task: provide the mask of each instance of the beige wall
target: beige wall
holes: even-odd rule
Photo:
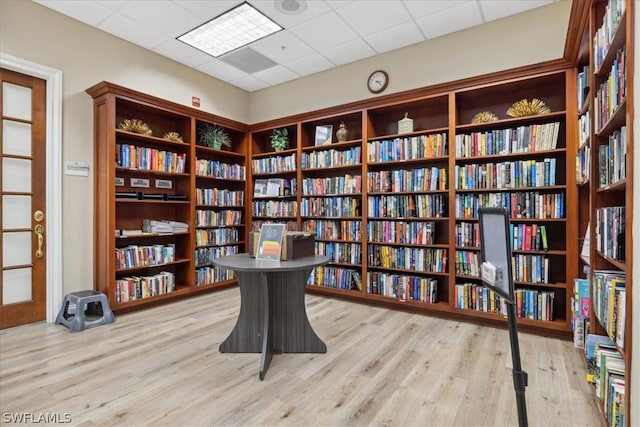
[[[398,92],[560,58],[562,58],[571,5],[571,1],[562,1],[518,15],[379,55],[257,92],[251,94],[251,123],[258,123],[267,120],[347,103],[371,97],[365,85],[368,74],[377,69],[384,69],[390,74],[390,83],[384,94]]]
[[[362,99],[370,96],[364,84],[365,79],[373,69],[382,68],[390,72],[391,82],[385,94],[542,61],[559,58],[562,54],[571,2],[564,1],[513,17],[357,62],[251,94],[81,23],[29,1],[0,0],[0,52],[61,70],[63,74],[63,161],[83,161],[93,165],[92,132],[92,100],[84,91],[102,79],[189,106],[192,94],[201,97],[203,110],[246,123],[252,123]],[[91,175],[87,177],[63,176],[63,294],[92,287],[93,252],[93,188]],[[545,22],[545,29],[540,32],[540,22]]]

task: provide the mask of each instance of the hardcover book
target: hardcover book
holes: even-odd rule
[[[282,249],[282,241],[286,226],[285,224],[262,224],[256,257],[258,259],[280,261]]]

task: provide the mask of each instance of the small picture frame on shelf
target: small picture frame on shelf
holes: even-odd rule
[[[322,125],[316,126],[315,135],[315,146],[319,146],[331,144],[332,140],[333,126],[331,125]]]
[[[115,186],[118,187],[123,187],[125,184],[125,179],[121,177],[116,177],[115,180]]]
[[[150,187],[150,184],[149,179],[135,178],[131,178],[130,183],[130,187],[148,188]]]
[[[171,189],[172,187],[172,181],[170,180],[160,179],[156,179],[155,182],[155,186],[156,188]]]

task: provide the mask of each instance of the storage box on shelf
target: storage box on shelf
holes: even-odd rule
[[[201,155],[203,149],[195,150],[197,120],[215,122],[217,117],[106,82],[102,82],[86,90],[94,98],[95,144],[95,196],[94,209],[95,243],[94,276],[96,289],[108,296],[112,309],[117,310],[133,308],[191,293],[196,290],[194,270],[196,193],[195,182],[203,183],[204,178],[196,178],[196,157]],[[238,140],[238,152],[245,153],[247,148],[244,141],[245,130],[241,124],[226,120]],[[232,159],[243,166],[246,157],[242,154]],[[212,154],[208,160],[219,160],[218,156]],[[242,191],[244,183],[239,180],[238,190]],[[243,229],[238,244],[243,244]],[[238,205],[243,210],[244,202]]]

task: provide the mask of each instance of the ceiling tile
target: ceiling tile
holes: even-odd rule
[[[268,84],[259,80],[254,77],[250,76],[246,76],[239,79],[230,81],[231,84],[247,91],[251,92],[263,89],[269,86]]]
[[[335,67],[335,64],[322,55],[317,53],[315,53],[286,63],[283,65],[302,76],[309,75]]]
[[[410,21],[411,17],[404,7],[399,7],[398,2],[390,0],[380,0],[370,1],[363,1],[353,2],[343,7],[336,10],[337,14],[360,35],[368,35],[386,28]]]
[[[430,39],[478,25],[482,24],[482,18],[477,4],[474,0],[473,2],[465,2],[457,6],[443,10],[437,13],[416,19],[416,22],[425,36]]]
[[[157,0],[138,0],[128,2],[126,5],[119,9],[118,13],[126,16],[135,21],[168,37],[175,38],[194,28],[202,23],[202,18],[194,15],[172,2]]]
[[[209,55],[184,43],[174,39],[169,39],[167,42],[154,48],[153,51],[190,67],[195,68],[210,61],[213,58]]]
[[[100,0],[95,2],[106,7],[112,10],[116,11],[125,5],[128,1],[129,0]],[[88,4],[88,1],[84,2]]]
[[[44,0],[33,0],[37,3],[41,5],[52,9],[62,14],[72,17],[72,18],[90,25],[95,26],[104,20],[113,13],[113,10],[100,4],[91,1],[79,2],[76,0],[69,1],[61,0],[50,1]]]
[[[427,1],[421,0],[404,0],[403,2],[410,14],[414,19],[431,14],[434,14],[447,9],[458,6],[464,3],[475,3],[475,0],[460,0],[456,1],[452,0],[431,0]]]
[[[376,53],[373,49],[360,39],[358,39],[324,50],[321,53],[334,63],[339,65],[357,61],[361,59],[375,55]]]
[[[217,59],[213,59],[209,62],[196,67],[196,69],[204,73],[215,77],[221,80],[229,82],[235,80],[248,76],[248,74],[228,64],[224,63]]]
[[[512,15],[523,12],[552,3],[558,0],[521,0],[517,1],[501,0],[481,0],[479,3],[484,15],[486,22],[503,18]]]
[[[252,74],[252,76],[258,79],[271,85],[275,85],[298,78],[301,77],[300,76],[284,66],[279,65],[262,71]]]
[[[303,42],[290,32],[285,30],[259,40],[251,44],[252,49],[277,62],[283,63],[306,56],[314,52],[307,44]]]
[[[321,51],[358,38],[358,35],[340,18],[335,13],[331,12],[322,15],[312,20],[291,28],[291,32],[314,49]]]
[[[290,28],[294,26],[310,20],[331,10],[324,1],[316,0],[297,0],[301,7],[299,12],[295,13],[289,13],[281,12],[275,5],[288,0],[275,0],[271,1],[259,0],[252,0],[248,2],[284,28]]]
[[[113,14],[98,26],[98,28],[130,42],[148,49],[152,49],[170,40],[170,38],[151,30],[124,16],[117,14]]]
[[[375,49],[377,53],[381,53],[407,46],[426,40],[425,38],[414,22],[409,22],[378,32],[363,37],[369,45]]]
[[[241,0],[217,0],[213,1],[209,0],[173,0],[173,3],[188,12],[192,15],[199,18],[200,24],[206,22],[243,3]]]

